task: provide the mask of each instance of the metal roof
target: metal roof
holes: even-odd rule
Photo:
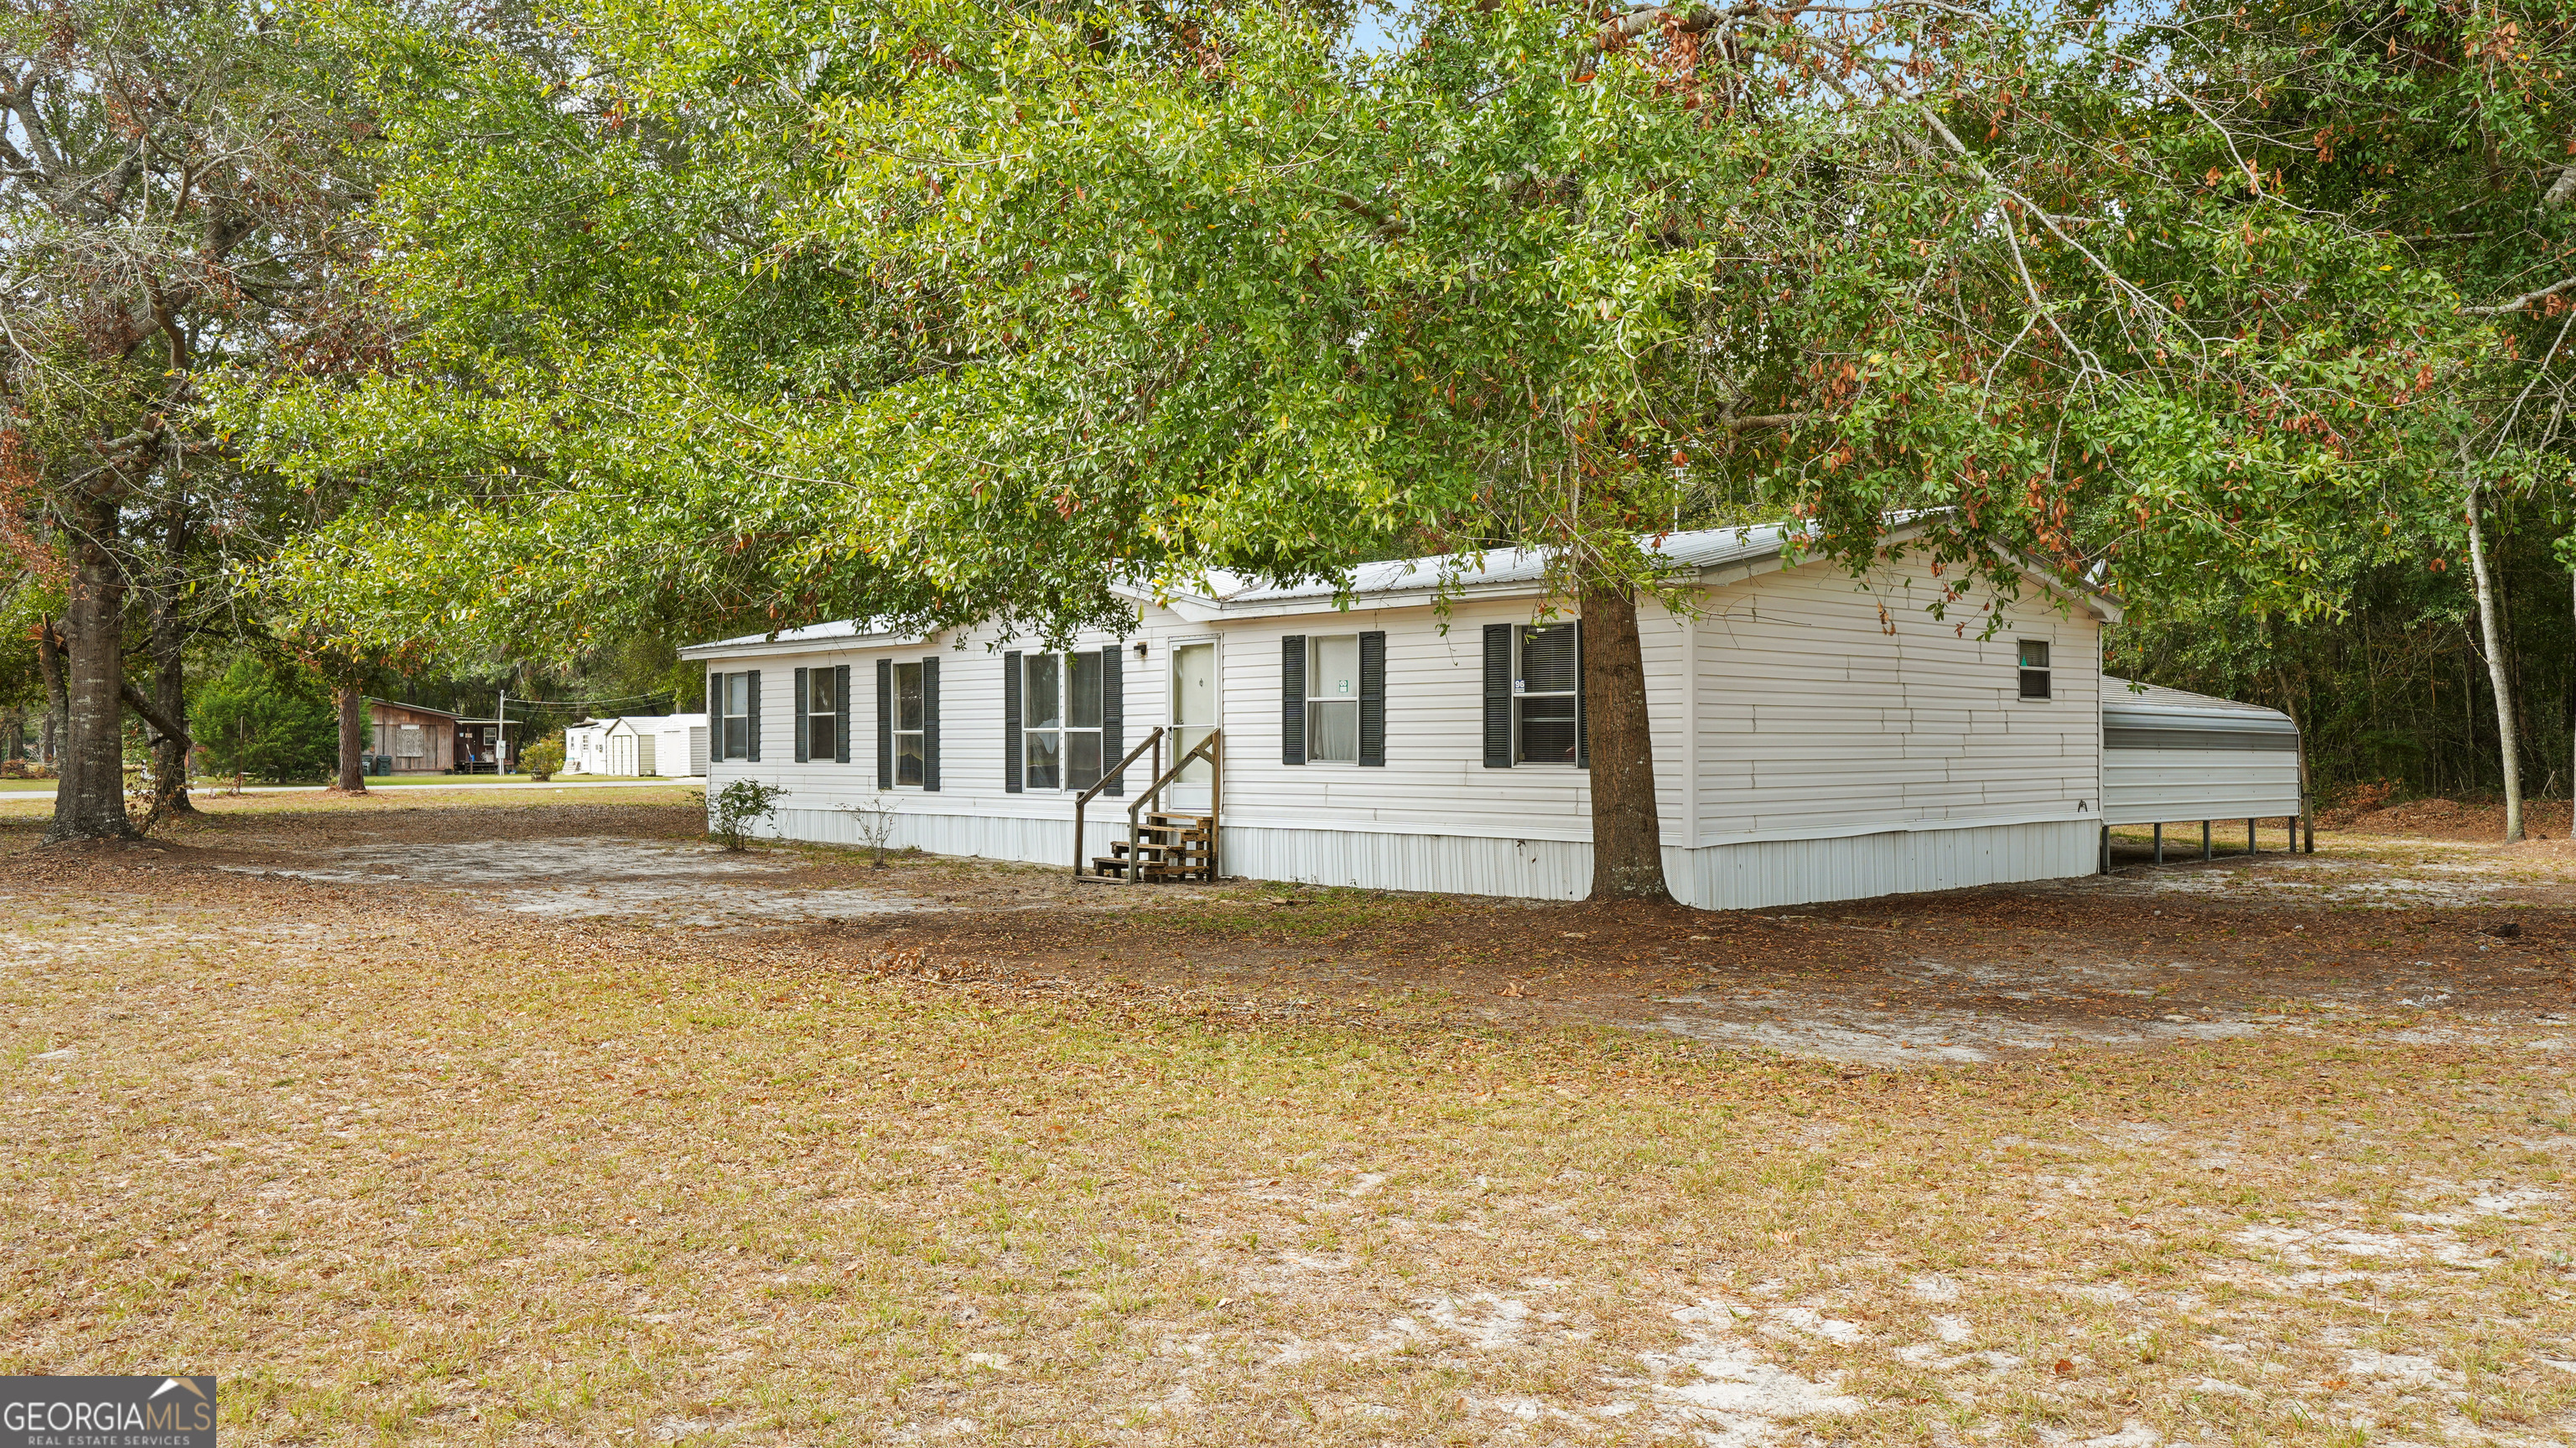
[[[457,712],[372,696],[362,696],[366,703],[383,705],[424,714],[435,715],[451,720],[466,722],[463,716]]]
[[[1547,552],[1517,547],[1356,564],[1346,591],[1355,605],[1364,599],[1372,607],[1431,602],[1443,595],[1472,596],[1536,594],[1549,583]],[[1238,573],[1216,572],[1200,585],[1163,591],[1131,581],[1114,588],[1132,601],[1162,605],[1191,621],[1314,613],[1332,609],[1346,590],[1330,579],[1280,585]],[[1695,574],[1702,586],[1723,586],[1771,569],[1793,566],[1783,558],[1784,545],[1811,531],[1806,525],[1776,523],[1681,531],[1640,538],[1639,543],[1675,574]],[[816,644],[903,647],[930,642],[928,633],[892,629],[879,620],[835,621],[690,645],[678,651],[683,660],[795,651]],[[2072,594],[2106,620],[2119,618],[2119,603],[2105,594],[2067,588],[2025,567],[2025,574],[2044,587]],[[1920,514],[1890,518],[1888,542],[1902,542],[1921,533]]]
[[[2144,685],[2105,674],[2102,681],[2102,711],[2106,727],[2171,729],[2248,733],[2297,733],[2295,722],[2280,710],[2158,685]]]
[[[774,634],[758,633],[683,646],[678,652],[683,659],[705,658],[713,655],[755,649],[766,652],[792,652],[794,644],[833,643],[849,646],[906,646],[928,642],[928,636],[918,631],[890,629],[875,621],[840,620],[780,630]]]
[[[1500,549],[1367,563],[1354,567],[1349,592],[1356,595],[1438,589],[1444,582],[1463,590],[1543,584],[1548,578],[1548,554],[1535,549]],[[1639,541],[1675,571],[1712,568],[1778,556],[1793,531],[1789,526],[1777,524],[1683,531]],[[1211,574],[1207,590],[1182,593],[1224,606],[1272,601],[1334,598],[1340,590],[1329,580],[1277,586],[1231,573]]]

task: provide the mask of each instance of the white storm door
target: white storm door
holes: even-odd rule
[[[1166,766],[1205,740],[1220,725],[1216,643],[1210,641],[1177,645],[1171,652],[1171,689],[1172,749],[1165,756]],[[1170,796],[1173,807],[1184,810],[1205,809],[1210,801],[1210,771],[1206,761],[1197,761],[1174,784]]]

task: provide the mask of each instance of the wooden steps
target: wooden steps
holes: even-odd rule
[[[1211,816],[1154,813],[1142,817],[1131,858],[1129,840],[1113,840],[1110,854],[1092,857],[1093,872],[1076,878],[1098,882],[1211,881],[1215,878],[1213,842],[1215,819]]]

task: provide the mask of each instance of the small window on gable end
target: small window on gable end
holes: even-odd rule
[[[2018,642],[2019,698],[2045,700],[2051,698],[2050,646],[2046,641],[2022,640]]]

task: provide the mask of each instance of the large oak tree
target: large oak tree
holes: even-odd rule
[[[1564,602],[1587,620],[1597,898],[1664,894],[1635,603],[1650,591],[1689,606],[1640,535],[1733,506],[1808,520],[1797,546],[1865,569],[1897,516],[1916,515],[1959,603],[1980,579],[2011,598],[2021,567],[2150,593],[2175,571],[2292,615],[2332,607],[2317,561],[2358,515],[2413,509],[2446,384],[2471,366],[2442,287],[2369,226],[2288,204],[2171,67],[2173,25],[2114,27],[2088,5],[1988,14],[1927,0],[1823,6],[1646,6],[1608,17],[1511,2],[1426,10],[1416,44],[1383,59],[1347,60],[1312,15],[1258,7],[1201,15],[1175,39],[1156,18],[1024,15],[995,35],[983,18],[938,10],[912,36],[913,82],[828,119],[849,173],[820,230],[889,289],[942,304],[965,360],[852,421],[847,447],[885,461],[859,493],[870,548],[934,547],[952,579],[1038,554],[1080,568],[1327,570],[1358,557],[1507,545],[1545,551]]]
[[[265,456],[313,477],[400,477],[407,492],[290,558],[280,594],[389,648],[574,648],[604,620],[801,622],[841,614],[1063,628],[1119,616],[1113,578],[1187,580],[1214,569],[1311,579],[1390,553],[1534,547],[1589,626],[1597,894],[1664,893],[1635,611],[1646,595],[1688,606],[1650,544],[1673,521],[1789,515],[1807,524],[1792,546],[1866,570],[1896,515],[1918,516],[1964,630],[2047,600],[2022,588],[2025,568],[2154,599],[2216,592],[2293,619],[2338,606],[2336,559],[2382,547],[2424,509],[2434,457],[2463,424],[2456,400],[2493,352],[2444,277],[2357,213],[2289,201],[2276,169],[2245,157],[2246,111],[2209,104],[2242,46],[2181,44],[2207,17],[2044,5],[1998,15],[1933,0],[1597,11],[1519,0],[1427,10],[1401,53],[1353,57],[1344,14],[1297,7],[686,6],[583,5],[559,50],[440,52],[438,99],[386,120],[386,278],[421,328],[381,375],[263,398],[254,414]]]

